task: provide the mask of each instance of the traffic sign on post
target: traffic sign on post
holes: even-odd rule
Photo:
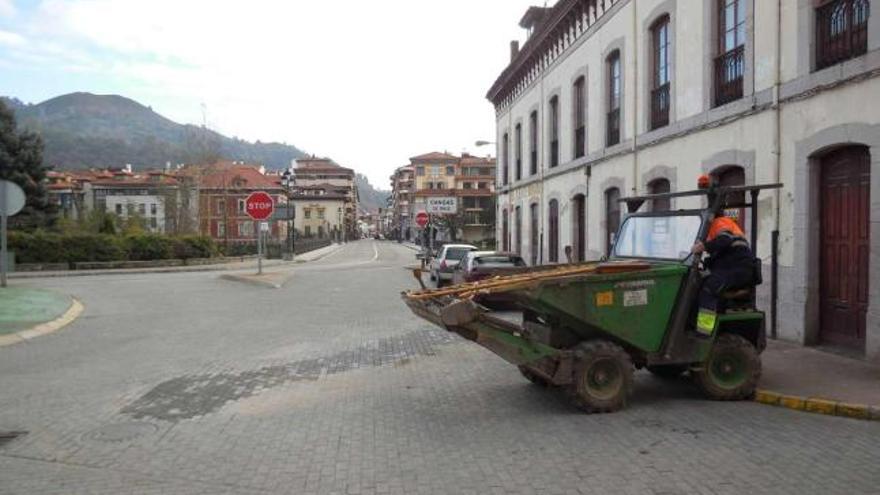
[[[416,214],[415,220],[417,224],[420,228],[424,228],[428,223],[429,219],[429,215],[425,212],[424,211]]]
[[[263,191],[257,191],[248,196],[245,203],[246,207],[246,212],[253,220],[260,221],[268,219],[272,214],[274,210],[274,202],[271,196],[267,193]]]
[[[251,218],[259,223],[256,229],[258,249],[258,275],[262,275],[262,265],[263,237],[264,233],[263,224],[268,232],[268,223],[262,222],[271,217],[274,210],[274,202],[271,196],[267,193],[263,191],[257,191],[249,195],[245,201],[245,211]]]
[[[4,180],[0,180],[0,287],[6,287],[7,283],[6,276],[8,269],[7,265],[8,261],[7,242],[7,229],[8,217],[16,214],[21,211],[25,204],[26,198],[25,194],[21,187],[12,182]]]

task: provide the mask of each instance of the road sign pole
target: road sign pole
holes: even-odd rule
[[[258,236],[257,240],[258,246],[258,268],[257,275],[262,275],[262,238],[263,236],[261,222],[257,222],[257,232]]]
[[[0,287],[7,287],[8,254],[7,247],[7,227],[8,217],[5,213],[0,216]]]

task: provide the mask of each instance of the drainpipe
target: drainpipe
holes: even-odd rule
[[[639,161],[637,145],[639,104],[639,52],[637,16],[637,2],[632,2],[632,21],[633,47],[632,51],[633,55],[634,79],[633,86],[633,96],[634,102],[632,124],[632,141],[631,150],[633,157],[633,176],[632,191],[633,195],[638,195],[638,177]]]
[[[780,92],[781,86],[781,69],[782,0],[777,0],[776,13],[776,26],[775,43],[776,47],[773,96],[774,116],[774,129],[773,152],[775,163],[775,171],[774,182],[781,183],[781,138],[782,130]],[[776,339],[778,327],[778,260],[781,202],[782,194],[780,189],[775,189],[774,194],[774,229],[771,235],[771,310],[772,314],[771,329],[771,338]]]

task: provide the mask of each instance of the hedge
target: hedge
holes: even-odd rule
[[[9,249],[15,251],[17,263],[64,263],[118,261],[146,261],[168,259],[209,258],[218,255],[217,246],[211,238],[192,236],[171,237],[153,234],[118,236],[103,234],[72,234],[68,235],[43,232],[28,233],[14,231],[9,234]]]

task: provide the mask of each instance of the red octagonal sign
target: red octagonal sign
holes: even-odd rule
[[[429,215],[425,212],[420,212],[416,214],[415,220],[416,222],[419,227],[424,228],[427,224],[429,220]]]
[[[246,200],[246,213],[253,219],[259,221],[268,219],[272,214],[274,210],[274,203],[272,197],[267,193],[263,191],[257,191],[249,195]]]

